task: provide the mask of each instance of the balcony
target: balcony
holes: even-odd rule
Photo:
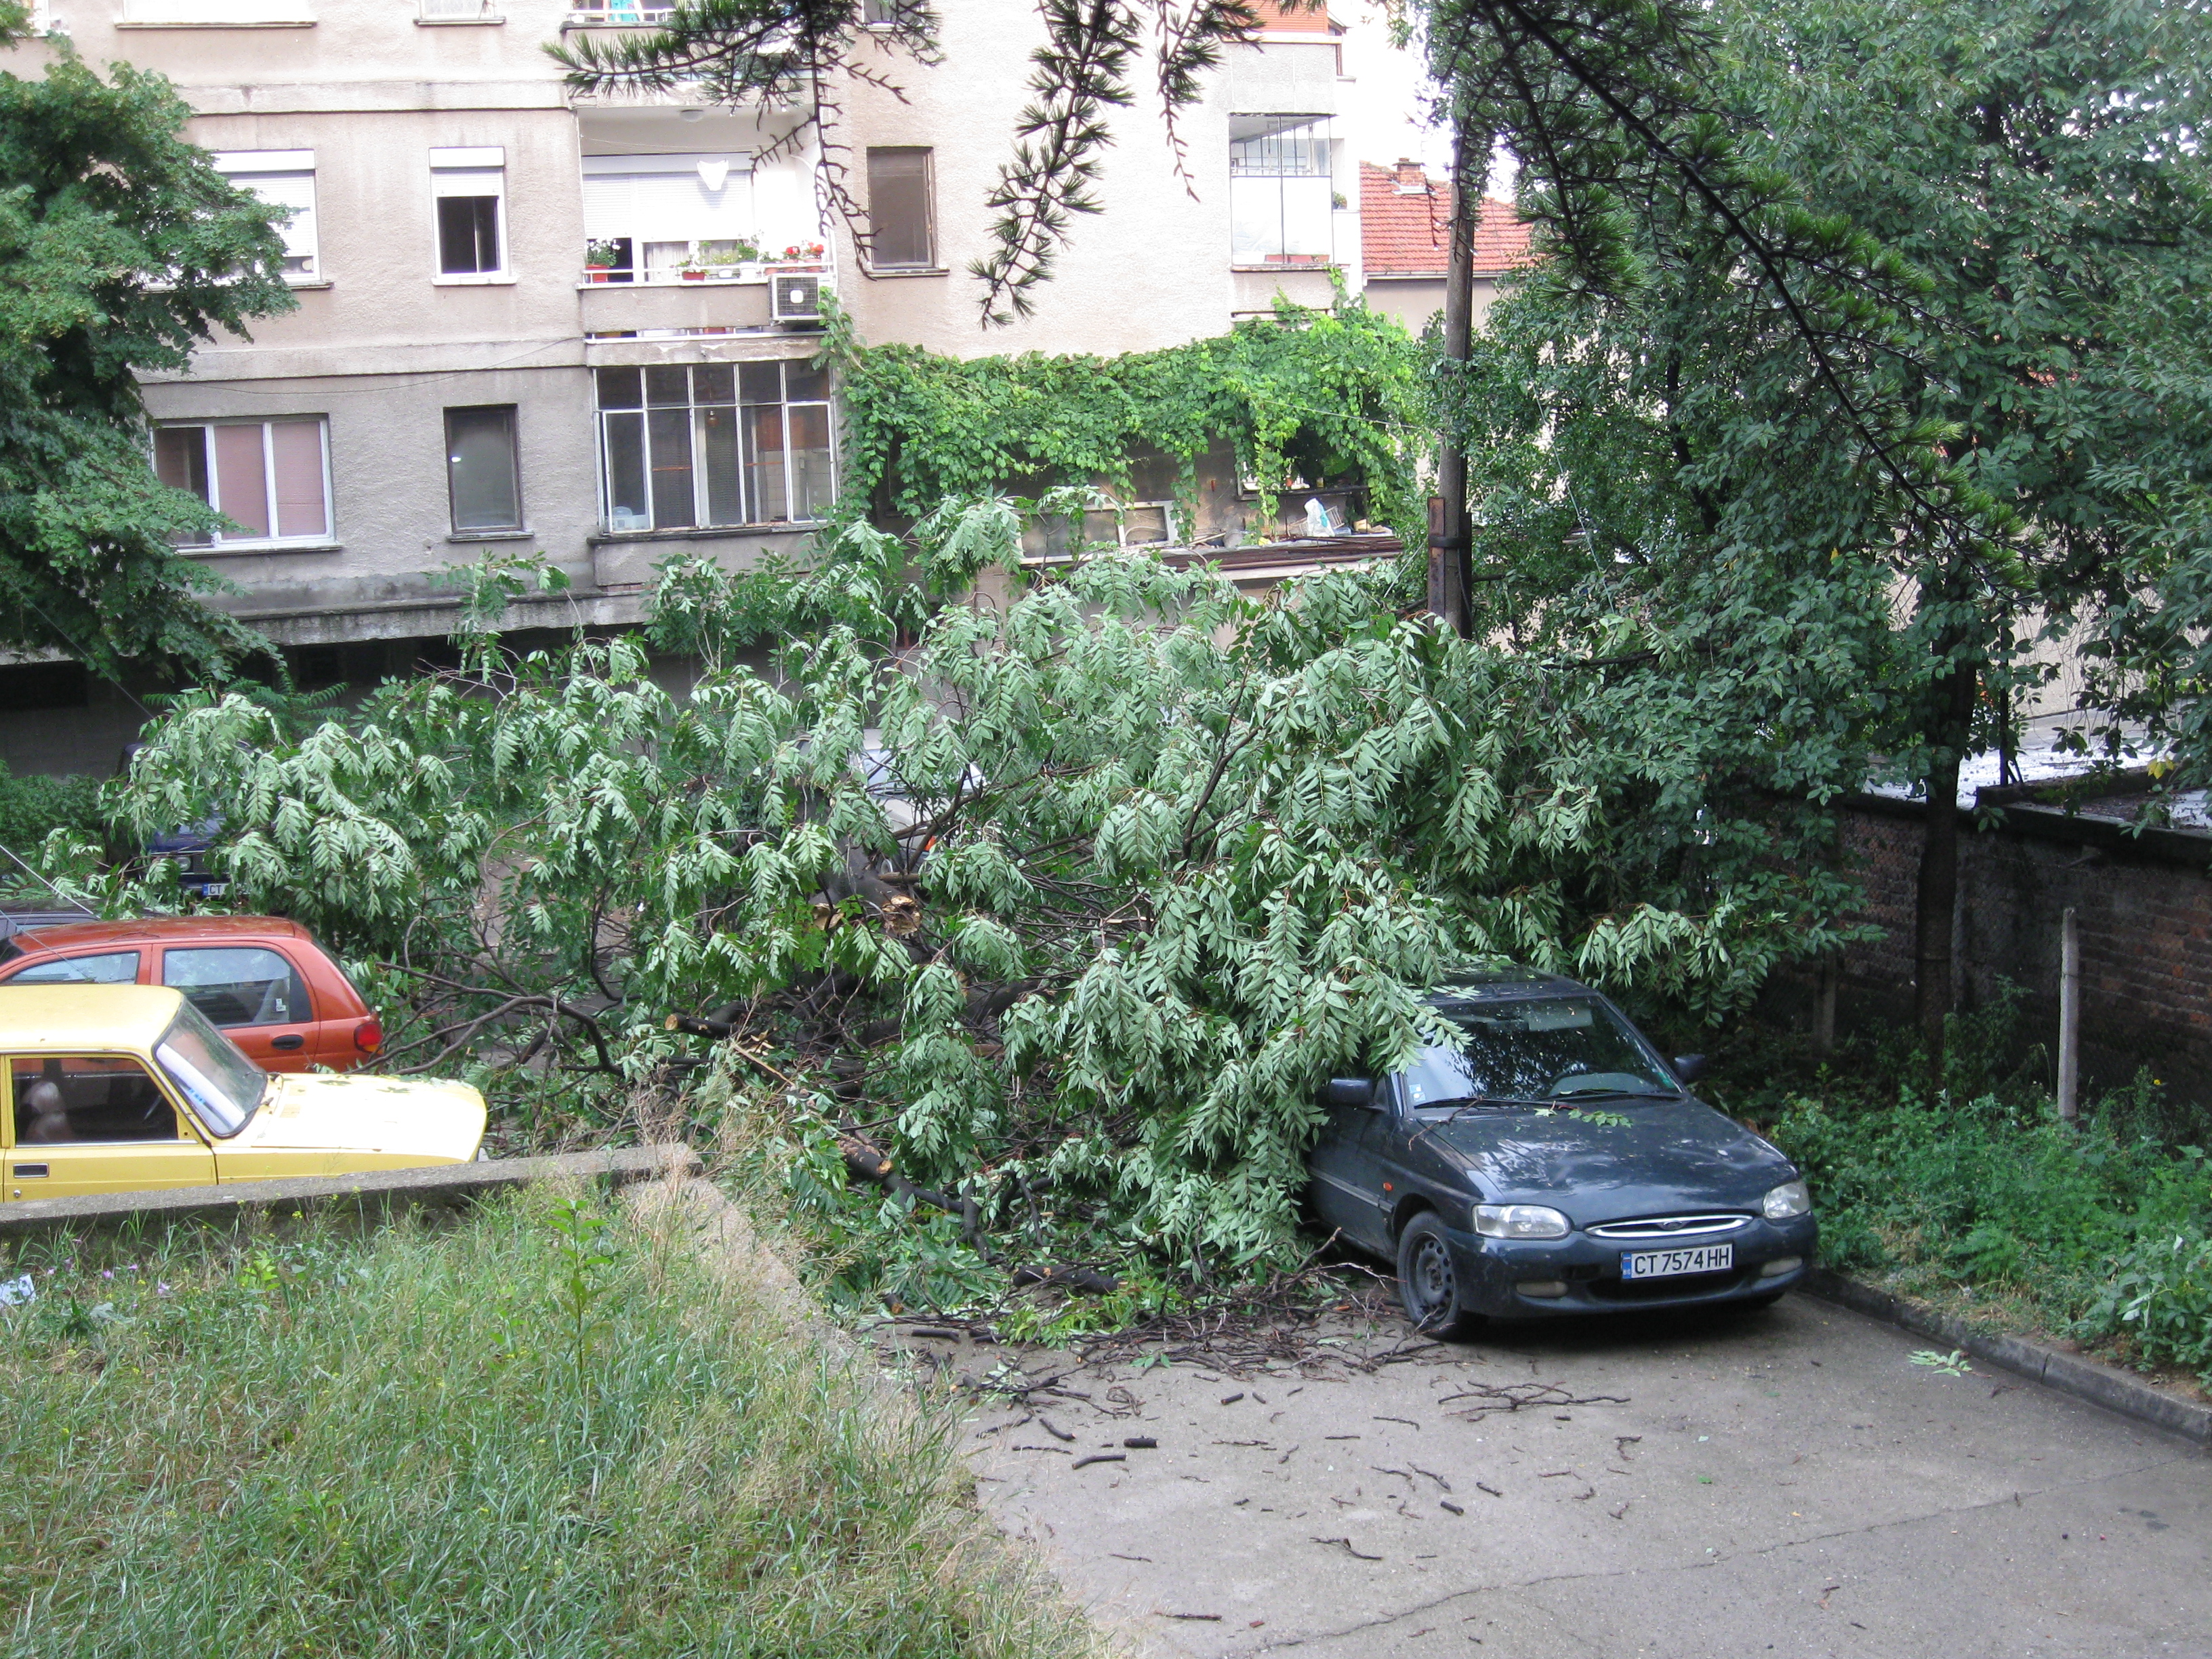
[[[564,28],[613,27],[658,27],[665,25],[673,15],[674,6],[628,3],[624,0],[585,0],[572,5],[562,23]]]
[[[623,334],[683,335],[767,328],[770,322],[770,287],[765,277],[733,277],[702,281],[586,282],[579,284],[579,306],[582,329],[586,337]],[[612,272],[587,270],[586,278],[617,275]]]

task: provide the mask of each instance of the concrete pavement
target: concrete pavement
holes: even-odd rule
[[[1073,1596],[1139,1651],[1160,1655],[1530,1656],[1532,1659],[1771,1654],[1780,1659],[1967,1659],[1978,1656],[2212,1656],[2212,1461],[2202,1450],[1999,1371],[1954,1376],[1911,1360],[1924,1341],[1838,1308],[1796,1296],[1762,1315],[1525,1328],[1361,1376],[1229,1375],[1186,1364],[1089,1370],[1063,1385],[1085,1395],[978,1414],[964,1431],[982,1502],[1004,1529],[1040,1543]],[[1503,1411],[1497,1391],[1544,1383],[1577,1401]],[[1388,1349],[1404,1337],[1396,1324],[1336,1333],[1353,1348]],[[977,1376],[1005,1356],[983,1348],[945,1356]]]

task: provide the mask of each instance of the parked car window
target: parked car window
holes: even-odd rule
[[[66,983],[134,983],[137,978],[139,957],[137,951],[121,951],[70,957],[34,963],[14,975],[8,982],[15,985]]]
[[[97,1056],[17,1057],[11,1063],[17,1146],[174,1140],[180,1137],[175,1113],[154,1079],[135,1059]]]
[[[1465,1035],[1464,1052],[1438,1046],[1424,1047],[1403,1075],[1407,1100],[1416,1107],[1486,1096],[1547,1100],[1613,1092],[1677,1095],[1680,1088],[1662,1060],[1607,1006],[1589,999],[1558,998],[1443,1006],[1438,1011]]]
[[[182,991],[189,1001],[218,1027],[253,1026],[303,1022],[312,1018],[306,988],[290,963],[276,951],[258,947],[171,948],[164,954],[162,983]]]
[[[268,1074],[187,1002],[155,1048],[155,1057],[210,1131],[226,1139],[237,1133],[251,1118],[268,1085]]]

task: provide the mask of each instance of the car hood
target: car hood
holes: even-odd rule
[[[486,1105],[479,1091],[462,1083],[356,1075],[286,1074],[272,1077],[272,1090],[243,1131],[223,1146],[227,1149],[308,1150],[409,1154],[430,1161],[465,1161],[474,1157],[485,1127]]]
[[[1599,1127],[1560,1113],[1534,1109],[1477,1113],[1423,1130],[1423,1138],[1469,1173],[1486,1201],[1544,1203],[1564,1211],[1577,1226],[1618,1219],[1711,1209],[1757,1211],[1765,1192],[1797,1175],[1780,1150],[1693,1097],[1679,1100],[1592,1101],[1584,1109],[1626,1116],[1629,1127]]]

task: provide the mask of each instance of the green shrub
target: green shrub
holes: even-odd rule
[[[24,858],[31,858],[53,829],[68,829],[88,842],[104,841],[106,829],[99,805],[100,779],[88,775],[16,775],[0,763],[0,845]]]
[[[1796,1098],[1771,1126],[1771,1136],[1804,1168],[1822,1218],[1822,1259],[1838,1268],[1890,1273],[1913,1292],[2014,1298],[2047,1329],[2109,1340],[2126,1336],[2144,1361],[2203,1365],[2212,1354],[2212,1250],[2172,1252],[2176,1237],[2202,1239],[2212,1216],[2212,1165],[2199,1148],[2171,1149],[2150,1136],[2118,1133],[2124,1114],[2096,1115],[2071,1127],[2058,1121],[2048,1101],[2009,1103],[1991,1094],[1962,1103],[1942,1094],[1925,1099],[1904,1087],[1888,1105]]]
[[[2194,1370],[2208,1387],[2212,1387],[2212,1240],[2201,1232],[2186,1231],[2144,1237],[2120,1259],[2118,1271],[2079,1323],[2081,1334],[2094,1337],[2129,1336],[2142,1358],[2153,1364],[2169,1364]]]

